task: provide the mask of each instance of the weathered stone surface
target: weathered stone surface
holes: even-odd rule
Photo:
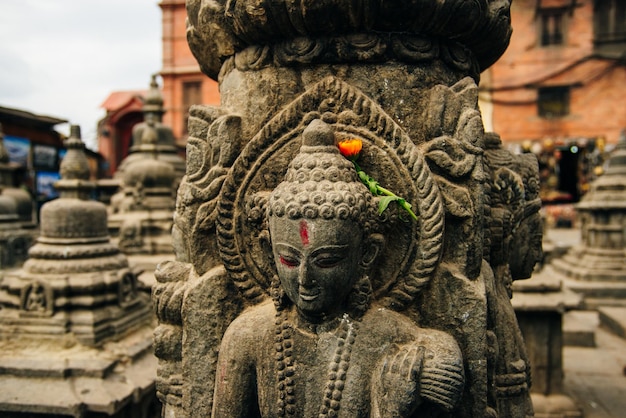
[[[0,123],[0,269],[6,269],[19,266],[26,260],[29,248],[34,242],[37,231],[33,213],[34,203],[29,193],[25,190],[13,187],[15,172],[18,168],[9,162],[9,156],[4,144],[4,134]]]
[[[508,2],[420,1],[405,4],[330,0],[315,2],[188,1],[188,40],[205,73],[220,80],[221,107],[195,106],[190,110],[187,172],[178,192],[173,234],[176,259],[158,267],[153,295],[159,323],[154,335],[159,361],[158,391],[167,416],[401,416],[524,417],[533,413],[528,393],[528,363],[510,299],[510,280],[527,278],[541,253],[535,163],[527,156],[516,158],[488,142],[477,106],[479,72],[497,58],[509,42]],[[336,145],[352,138],[362,142],[356,166],[340,155]],[[370,217],[381,200],[384,210]],[[408,203],[416,218],[404,211]]]
[[[152,312],[149,298],[137,290],[137,277],[129,268],[128,261],[108,239],[106,206],[102,203],[87,200],[93,185],[89,180],[89,169],[78,127],[72,126],[71,135],[66,143],[68,151],[61,165],[61,180],[54,185],[60,192],[59,198],[44,205],[41,212],[41,235],[29,252],[29,258],[21,269],[7,272],[0,281],[0,415],[10,417],[37,414],[80,417],[103,413],[113,417],[132,416],[143,418],[156,417],[160,409],[155,402],[156,359],[152,353]]]
[[[184,173],[185,167],[183,158],[179,156],[175,145],[172,130],[161,123],[163,112],[163,100],[157,84],[153,75],[150,90],[146,98],[143,110],[145,121],[133,127],[133,144],[128,155],[121,163],[115,176],[120,182],[120,190],[111,197],[110,212],[108,218],[108,228],[113,240],[125,254],[144,255],[171,254],[173,250],[171,237],[172,217],[175,205],[176,190]]]
[[[413,62],[428,59],[434,54],[428,47],[434,39],[451,42],[457,46],[453,53],[441,52],[442,56],[454,57],[466,48],[474,54],[478,64],[475,70],[488,68],[504,51],[508,44],[511,33],[508,1],[485,0],[478,2],[467,2],[462,0],[395,2],[324,0],[313,3],[292,3],[284,0],[262,5],[253,1],[215,1],[187,0],[187,7],[189,19],[188,38],[192,51],[206,74],[215,79],[227,59],[247,54],[259,66],[273,60],[306,66],[317,61],[389,61],[395,57]],[[386,33],[398,34],[397,39],[391,36],[389,44],[377,45],[388,39]],[[259,44],[265,47],[248,49]]]

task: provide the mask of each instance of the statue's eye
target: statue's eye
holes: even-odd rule
[[[293,257],[281,255],[279,258],[280,263],[288,267],[296,267],[299,263],[297,259]]]
[[[328,268],[336,266],[342,259],[343,258],[335,255],[329,255],[327,256],[321,256],[315,259],[315,265],[322,268]]]

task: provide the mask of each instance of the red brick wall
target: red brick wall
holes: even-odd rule
[[[613,61],[593,58],[593,9],[592,0],[578,0],[573,11],[565,15],[565,43],[560,46],[541,46],[536,21],[536,0],[515,0],[511,8],[513,34],[509,48],[498,62],[483,77],[481,99],[492,97],[493,112],[484,118],[493,122],[493,130],[499,133],[504,141],[539,140],[549,138],[556,139],[605,137],[610,144],[618,141],[620,129],[626,128],[626,108],[623,104],[626,100],[626,67]],[[566,85],[572,83],[569,115],[556,119],[547,119],[539,116],[537,106],[537,86]],[[563,4],[573,3],[568,1],[557,2]]]

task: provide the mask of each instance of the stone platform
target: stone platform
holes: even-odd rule
[[[596,347],[595,335],[599,327],[621,338],[626,339],[626,308],[620,307],[605,306],[597,308],[597,310],[581,311],[573,311],[565,314],[563,327],[564,337],[564,344],[568,346]]]
[[[564,314],[563,321],[563,342],[565,346],[592,347],[596,347],[596,343],[595,336],[599,323],[598,313],[595,311],[572,311]]]
[[[606,329],[610,331],[614,334],[622,338],[626,339],[626,308],[620,307],[602,307],[598,309],[598,311],[601,325]]]

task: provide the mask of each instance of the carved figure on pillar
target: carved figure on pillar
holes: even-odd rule
[[[486,281],[488,306],[488,327],[495,354],[493,376],[494,397],[500,417],[523,418],[533,414],[530,392],[531,379],[530,365],[523,339],[511,302],[513,280],[530,278],[534,265],[542,258],[541,241],[541,226],[538,169],[536,157],[531,154],[514,155],[504,149],[499,136],[489,132],[486,136],[485,170],[490,178],[488,193],[488,204],[485,209],[487,232],[485,255],[493,271],[493,276]]]
[[[462,391],[463,369],[460,349],[452,337],[439,331],[419,328],[409,319],[390,310],[382,309],[372,297],[372,286],[368,273],[383,245],[384,237],[375,232],[380,221],[372,194],[359,180],[352,164],[340,155],[331,127],[315,119],[304,131],[302,148],[290,165],[284,180],[270,195],[267,203],[269,242],[277,272],[271,284],[273,303],[265,302],[244,311],[228,328],[222,340],[218,362],[213,411],[213,417],[294,416],[333,416],[368,417],[425,416],[419,410],[438,408],[447,412],[454,407]]]
[[[173,232],[176,260],[159,265],[153,294],[160,326],[155,330],[155,350],[160,360],[158,390],[168,416],[302,416],[414,416],[496,417],[500,408],[492,387],[500,361],[496,334],[490,326],[495,278],[492,266],[510,265],[504,253],[489,259],[485,215],[494,178],[485,172],[485,135],[477,102],[479,75],[505,50],[511,32],[508,1],[427,0],[409,3],[329,0],[310,2],[227,0],[188,0],[188,42],[205,74],[220,81],[221,107],[195,106],[190,110],[187,171],[178,192]],[[357,161],[342,160],[333,144],[355,138],[363,144]],[[385,201],[377,215],[361,199]],[[367,194],[385,189],[401,196],[372,197]],[[429,397],[428,386],[435,381],[444,392]],[[339,190],[323,189],[326,184],[349,185]],[[333,367],[346,371],[338,382]],[[347,211],[342,210],[342,198],[350,199]],[[361,304],[351,303],[359,288]],[[507,293],[498,303],[510,304]],[[444,372],[424,373],[428,367]],[[305,278],[316,278],[317,288]]]

